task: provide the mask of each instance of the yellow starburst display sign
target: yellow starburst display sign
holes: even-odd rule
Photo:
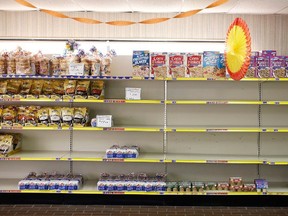
[[[251,39],[248,27],[244,20],[240,18],[236,18],[230,26],[228,31],[226,40],[225,59],[227,70],[231,78],[235,80],[239,80],[244,77],[248,69],[250,63],[251,47]]]

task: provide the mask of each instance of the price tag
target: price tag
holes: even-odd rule
[[[125,91],[125,99],[128,100],[141,100],[141,88],[126,88]]]
[[[83,77],[84,73],[84,64],[82,63],[70,63],[69,66],[69,74],[71,75],[80,76],[82,75]]]
[[[96,119],[97,123],[97,127],[111,127],[113,126],[112,121],[112,115],[97,115],[96,117],[97,121]]]

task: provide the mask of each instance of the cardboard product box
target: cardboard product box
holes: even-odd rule
[[[186,76],[186,57],[185,53],[169,53],[169,77],[176,78],[182,78]]]
[[[270,62],[270,57],[266,56],[260,56],[258,57],[257,58],[257,77],[260,78],[269,78],[271,77]]]
[[[276,78],[284,78],[286,77],[285,60],[285,56],[274,56],[276,57],[272,57],[270,60],[271,71],[271,75]]]
[[[266,57],[271,57],[269,58],[277,56],[277,51],[275,50],[262,50],[261,52],[261,56]]]
[[[218,69],[220,53],[215,51],[204,51],[203,54],[203,77],[208,78],[214,78],[212,79],[218,78]]]
[[[187,57],[187,70],[186,77],[192,77],[199,78],[203,77],[203,54],[199,53],[194,53],[196,54],[190,53],[188,53],[186,59]]]
[[[245,75],[246,78],[253,78],[257,77],[257,58],[259,57],[251,55],[250,58],[250,64],[248,69]]]
[[[167,77],[168,75],[169,77],[168,66],[168,57],[167,52],[163,52],[161,53],[151,53],[151,77],[158,78],[162,79]]]
[[[133,51],[132,60],[132,64],[133,68],[132,75],[134,77],[143,77],[141,78],[149,77],[150,75],[150,52],[147,50],[141,50],[139,51]]]

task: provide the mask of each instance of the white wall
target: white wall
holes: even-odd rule
[[[81,23],[68,19],[55,18],[51,16],[37,11],[29,12],[2,12],[0,14],[0,38],[56,38],[109,39],[143,39],[147,38],[158,39],[200,40],[224,40],[229,26],[235,17],[243,17],[248,24],[251,32],[252,40],[252,50],[271,49],[276,49],[280,55],[288,55],[288,15],[237,15],[215,14],[199,14],[188,18],[180,19],[174,19],[163,23],[152,25],[148,25],[138,24],[130,26],[120,27],[103,24],[94,25]],[[136,13],[132,14],[96,13],[90,13],[77,12],[65,14],[76,17],[83,17],[97,19],[102,21],[123,20],[139,21],[156,17],[171,17],[175,14],[142,14]]]

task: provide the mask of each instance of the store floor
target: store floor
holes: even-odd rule
[[[170,216],[174,215],[177,216],[184,215],[191,216],[195,215],[200,216],[211,216],[209,215],[218,216],[255,216],[259,215],[268,216],[283,216],[288,215],[288,207],[206,207],[164,206],[119,206],[115,205],[111,206],[107,205],[0,205],[0,216],[19,216],[23,215],[36,216],[47,215],[56,216],[60,215],[83,216],[109,216],[113,215],[122,216],[150,216],[165,215]]]

